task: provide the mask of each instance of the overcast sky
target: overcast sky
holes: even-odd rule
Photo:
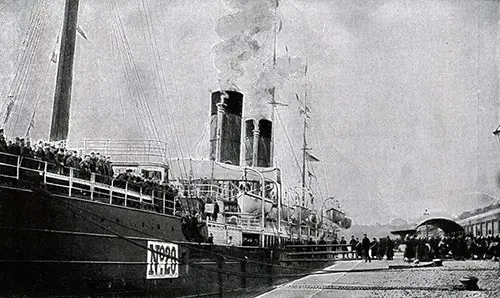
[[[308,66],[307,76],[293,75],[281,82],[276,94],[276,99],[289,105],[279,108],[275,120],[277,162],[283,168],[287,187],[300,184],[300,177],[294,156],[300,156],[301,128],[299,106],[295,93],[303,100],[306,89],[311,111],[308,135],[312,152],[322,161],[311,168],[319,182],[312,181],[319,197],[335,196],[356,223],[387,222],[396,217],[409,218],[419,217],[427,208],[433,214],[451,215],[490,202],[474,192],[483,192],[497,196],[499,192],[500,148],[491,132],[500,124],[498,115],[499,51],[499,1],[386,1],[282,0],[272,25],[280,23],[276,46],[278,56],[295,58],[298,64]],[[218,19],[238,12],[221,0],[173,1],[147,0],[129,1],[103,0],[81,0],[79,24],[88,39],[77,36],[77,44],[70,138],[74,143],[84,138],[115,139],[154,138],[153,122],[159,137],[170,142],[169,154],[207,158],[210,91],[220,88],[219,73],[214,63],[214,46],[225,40],[215,30]],[[36,106],[34,137],[39,140],[48,136],[56,67],[50,60],[59,34],[64,5],[64,0],[38,0],[34,6],[32,0],[0,0],[0,90],[3,102],[13,85],[17,98],[6,127],[8,135],[24,135],[31,115]],[[266,27],[251,37],[258,43],[258,49],[241,64],[244,71],[233,82],[245,95],[245,112],[249,113],[255,105],[265,107],[265,102],[255,90],[255,83],[272,56],[273,34]],[[30,36],[24,52],[33,53],[16,63],[25,36]],[[32,32],[26,35],[30,27],[30,17],[40,12],[43,17],[31,24]]]

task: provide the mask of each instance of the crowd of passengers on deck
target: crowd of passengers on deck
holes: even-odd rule
[[[83,150],[76,151],[68,149],[63,141],[56,144],[40,141],[33,145],[28,137],[27,139],[17,137],[13,140],[7,139],[4,134],[4,130],[0,128],[0,153],[6,153],[26,158],[33,159],[33,164],[27,163],[34,167],[38,167],[39,170],[43,170],[42,164],[35,161],[47,162],[47,170],[53,172],[63,175],[69,175],[71,167],[75,178],[90,179],[92,173],[96,174],[95,176],[96,182],[110,184],[114,178],[116,182],[116,186],[123,186],[126,182],[137,187],[146,189],[159,188],[166,190],[174,191],[167,183],[153,177],[145,177],[136,173],[131,168],[113,178],[115,174],[112,165],[111,158],[100,154],[99,152],[92,152],[89,154],[83,154]]]

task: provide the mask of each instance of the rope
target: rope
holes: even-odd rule
[[[129,82],[134,86],[134,90],[137,95],[138,101],[136,101],[136,105],[139,109],[140,112],[142,107],[145,118],[150,122],[149,125],[145,125],[147,129],[149,129],[153,133],[153,137],[158,141],[158,132],[150,109],[145,98],[145,93],[139,73],[137,66],[133,58],[131,47],[125,32],[124,26],[120,16],[118,13],[114,0],[111,1],[114,14],[115,21],[117,25],[118,34],[119,38],[122,43],[124,57],[122,57],[126,63],[124,64],[130,67],[129,71],[126,71],[126,76],[133,76],[128,78]],[[133,93],[131,97],[135,97]]]
[[[26,82],[27,78],[32,66],[36,51],[40,41],[43,30],[46,24],[45,19],[41,16],[47,14],[47,8],[44,1],[36,9],[36,11],[32,12],[32,17],[30,21],[29,28],[22,43],[16,64],[11,74],[11,82],[7,90],[7,94],[4,93],[5,99],[4,104],[12,105],[16,100],[16,98],[22,97],[21,105],[16,105],[13,112],[12,109],[6,109],[5,116],[3,123],[6,127],[8,125],[11,131],[12,126],[17,127],[17,123],[19,119],[21,109],[26,99],[25,92],[27,87]],[[13,125],[12,121],[8,122],[9,119],[12,112],[17,113],[16,121],[16,125]],[[8,96],[12,96],[11,101],[7,100]]]
[[[301,166],[297,156],[294,150],[294,148],[292,142],[288,133],[284,125],[283,124],[281,117],[277,109],[276,114],[277,118],[282,127],[286,137],[289,145],[292,150],[291,151],[293,155],[295,161],[298,168],[301,168]]]
[[[40,8],[43,4],[43,1],[40,6],[35,6],[37,2],[34,1],[31,8],[29,21],[28,30],[25,34],[25,36],[21,43],[16,59],[16,61],[9,76],[10,83],[4,84],[4,88],[3,88],[1,93],[2,99],[5,98],[4,102],[2,104],[2,111],[7,104],[7,95],[9,94],[14,82],[19,75],[19,71],[20,71],[19,67],[21,64],[27,48],[26,46],[28,38],[33,34],[35,28],[33,25],[35,19],[35,15],[39,13]],[[9,89],[7,89],[7,85]],[[7,94],[5,93],[7,90]]]

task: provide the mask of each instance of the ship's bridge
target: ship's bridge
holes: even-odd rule
[[[154,178],[164,181],[168,181],[168,172],[169,168],[166,161],[166,142],[153,140],[92,140],[86,139],[80,146],[86,154],[93,152],[98,152],[103,155],[111,157],[113,169],[116,175],[126,171],[131,170],[137,174],[147,177]]]

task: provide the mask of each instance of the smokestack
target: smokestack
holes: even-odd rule
[[[262,116],[258,118],[245,119],[245,133],[243,150],[244,152],[244,164],[248,166],[265,167],[269,167],[273,166],[272,147],[272,137],[273,131],[272,121]]]
[[[212,93],[211,98],[211,109],[210,140],[211,144],[210,159],[216,161],[235,165],[239,165],[241,140],[241,125],[243,101],[243,94],[236,91],[217,91]]]

